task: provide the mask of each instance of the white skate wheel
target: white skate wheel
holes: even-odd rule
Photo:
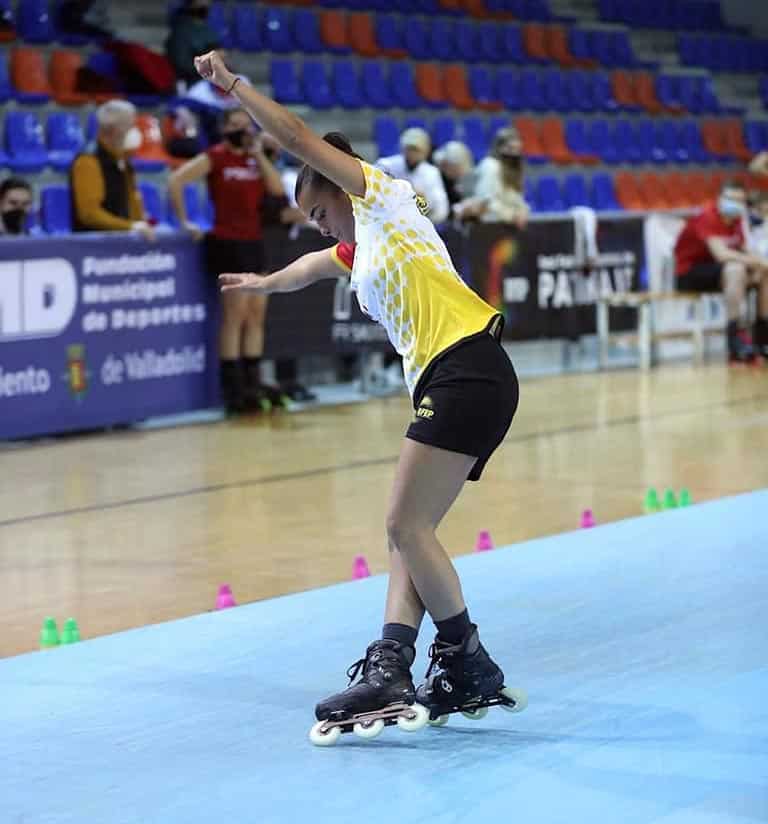
[[[471,720],[481,720],[487,715],[488,711],[488,707],[480,707],[473,710],[462,711],[462,715],[467,718]]]
[[[325,722],[319,720],[311,729],[309,733],[309,738],[312,743],[317,746],[332,746],[337,742],[341,734],[341,728],[338,726],[331,727],[327,732],[323,732],[323,726]]]
[[[528,704],[528,699],[527,694],[524,690],[505,687],[500,691],[501,695],[514,702],[514,706],[503,704],[498,705],[504,710],[513,713],[520,712],[526,708]]]
[[[414,732],[423,728],[427,723],[429,719],[429,712],[422,704],[413,704],[409,709],[409,713],[412,717],[398,716],[396,723],[401,730],[407,732]]]
[[[377,737],[383,730],[385,726],[384,720],[377,719],[368,723],[363,723],[359,722],[354,724],[353,731],[358,737],[365,739],[371,739]]]
[[[429,725],[435,727],[440,727],[444,726],[448,723],[449,719],[449,714],[439,716],[433,720],[429,720]]]

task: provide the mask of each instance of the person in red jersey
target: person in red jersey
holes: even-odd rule
[[[264,269],[264,252],[262,236],[262,213],[266,194],[282,196],[284,191],[280,175],[265,154],[252,120],[243,109],[233,109],[223,115],[221,129],[223,140],[185,163],[169,177],[169,187],[172,203],[181,226],[198,240],[204,235],[200,227],[188,220],[183,194],[184,186],[206,177],[214,212],[213,228],[205,239],[206,267],[214,278],[224,272],[245,270],[260,271]],[[280,402],[280,391],[262,383],[261,372],[267,299],[266,295],[231,292],[223,295],[219,342],[222,394],[228,411],[240,412]]]
[[[687,221],[676,243],[675,254],[677,289],[685,292],[724,291],[728,315],[727,337],[729,358],[735,361],[751,360],[754,356],[754,349],[743,342],[739,335],[739,321],[747,288],[752,285],[759,288],[758,316],[753,332],[753,343],[761,355],[768,357],[768,260],[750,253],[746,249],[744,222],[746,215],[746,193],[742,184],[734,181],[728,181],[723,184],[718,200],[708,205]]]

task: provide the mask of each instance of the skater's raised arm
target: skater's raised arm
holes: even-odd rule
[[[267,276],[254,273],[224,273],[219,276],[219,281],[222,292],[232,289],[245,289],[263,294],[292,292],[300,290],[320,280],[343,276],[345,274],[337,260],[333,247],[304,255],[284,268]]]
[[[357,160],[324,141],[307,126],[304,121],[281,105],[261,94],[251,87],[239,81],[238,77],[228,70],[221,57],[215,50],[195,58],[195,67],[201,76],[217,85],[224,91],[235,96],[258,124],[275,138],[287,151],[296,156],[339,186],[345,192],[360,197],[365,195],[366,187],[364,175],[360,164]]]

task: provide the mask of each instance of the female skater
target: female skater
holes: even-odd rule
[[[321,139],[296,115],[237,80],[214,51],[195,59],[199,73],[236,97],[257,123],[306,164],[296,182],[296,199],[303,212],[340,243],[335,247],[305,255],[287,267],[266,277],[253,273],[222,274],[222,289],[246,289],[263,294],[296,291],[320,279],[339,277],[340,267],[348,270],[362,310],[385,327],[392,345],[403,358],[405,378],[416,411],[401,447],[386,523],[391,566],[382,634],[349,671],[351,687],[318,703],[316,713],[321,729],[312,739],[338,737],[338,722],[394,705],[420,703],[428,707],[432,718],[498,696],[505,676],[480,642],[477,627],[470,620],[456,571],[434,532],[467,480],[478,480],[486,462],[507,433],[518,403],[518,386],[515,371],[499,342],[503,318],[460,280],[442,241],[425,214],[426,205],[407,181],[395,180],[358,158],[341,134]],[[410,670],[415,656],[415,641],[426,608],[438,628],[425,683],[415,690]]]

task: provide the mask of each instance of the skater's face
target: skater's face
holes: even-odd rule
[[[354,219],[351,202],[347,194],[337,187],[318,187],[310,185],[304,187],[299,196],[298,205],[308,219],[315,222],[324,236],[330,236],[341,242],[354,243],[355,238],[354,227]]]

